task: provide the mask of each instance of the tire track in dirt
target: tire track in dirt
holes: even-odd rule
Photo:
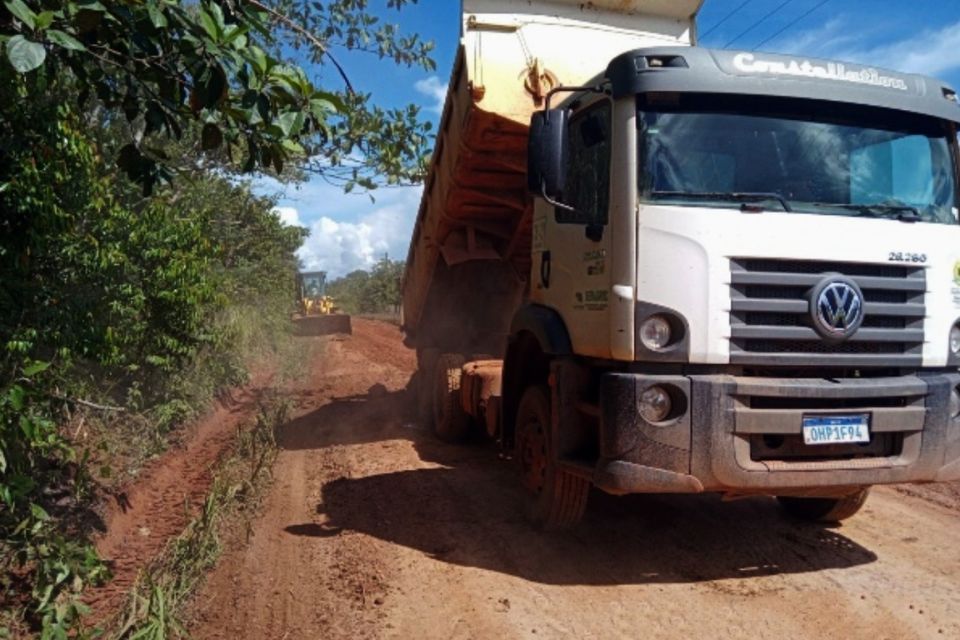
[[[593,496],[584,525],[569,533],[532,532],[523,518],[523,498],[511,468],[488,443],[463,448],[440,443],[413,426],[404,388],[415,365],[413,353],[401,346],[397,328],[355,319],[353,337],[325,340],[325,355],[299,393],[300,411],[282,430],[274,484],[263,516],[254,523],[250,545],[228,552],[196,600],[191,631],[196,639],[321,638],[656,637],[666,639],[768,637],[866,638],[960,637],[956,595],[960,582],[960,512],[888,489],[877,490],[860,516],[835,529],[785,519],[772,499],[756,498],[725,503],[715,496]]]
[[[266,371],[255,372],[248,387],[234,391],[218,401],[210,414],[188,428],[181,444],[175,445],[149,463],[141,474],[125,488],[115,493],[115,499],[107,506],[105,518],[106,531],[94,541],[98,552],[109,565],[114,578],[104,585],[89,589],[83,598],[93,611],[92,622],[103,621],[116,614],[125,603],[141,569],[163,550],[170,539],[180,534],[201,507],[213,480],[211,470],[236,437],[237,427],[254,416],[263,393],[269,388],[273,373]]]
[[[355,434],[349,426],[357,419],[384,429],[396,428],[400,417],[396,410],[397,391],[405,385],[414,361],[411,354],[395,347],[399,332],[396,327],[354,319],[354,337],[303,338],[324,342],[323,358],[316,362],[311,376],[293,393],[297,407],[294,419],[277,434],[281,450],[275,465],[275,479],[260,520],[255,524],[248,547],[227,554],[196,599],[196,617],[202,621],[203,630],[192,631],[196,637],[311,637],[313,629],[328,629],[330,633],[364,637],[374,631],[356,622],[356,614],[382,597],[383,572],[362,536],[345,535],[337,542],[338,552],[328,557],[309,543],[313,535],[338,535],[311,523],[304,515],[316,514],[317,487],[335,479],[350,477],[358,463],[345,454],[356,435],[365,440],[377,440],[376,434]],[[357,350],[350,347],[359,341],[364,345]],[[381,348],[386,345],[393,347],[389,354]],[[317,591],[321,592],[323,605],[319,605]],[[371,395],[383,402],[367,401]]]

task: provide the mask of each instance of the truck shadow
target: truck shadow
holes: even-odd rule
[[[404,436],[404,432],[409,430],[411,434],[421,429],[415,422],[412,409],[408,407],[406,390],[390,391],[382,384],[375,384],[364,394],[336,397],[326,404],[287,422],[278,429],[276,435],[278,446],[286,450],[307,450],[339,445],[365,444]],[[316,394],[310,391],[306,391],[288,395],[295,403],[309,403]]]
[[[500,458],[489,442],[465,447],[444,444],[410,425],[404,393],[375,389],[366,396],[341,398],[285,425],[277,436],[282,448],[302,450],[394,440],[410,440],[425,468],[395,470],[362,477],[342,477],[323,484],[315,520],[284,526],[289,535],[325,538],[355,532],[420,551],[436,561],[500,572],[540,583],[595,585],[704,582],[847,568],[874,562],[878,556],[834,529],[795,521],[784,516],[772,499],[760,497],[725,503],[713,495],[669,496],[644,495],[618,498],[594,492],[584,524],[569,532],[541,532],[533,530],[524,517],[525,499],[509,461]],[[377,467],[396,467],[396,462],[384,459]]]

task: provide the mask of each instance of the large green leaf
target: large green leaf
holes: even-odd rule
[[[43,521],[49,520],[50,516],[40,505],[33,503],[29,505],[31,513],[35,519]]]
[[[19,425],[24,436],[28,442],[34,440],[37,435],[37,426],[34,421],[28,415],[21,415],[19,418]]]
[[[322,105],[322,108],[338,112],[342,112],[346,111],[346,106],[340,96],[333,93],[320,90],[316,90],[311,97],[311,105]]]
[[[85,51],[86,47],[82,43],[72,36],[65,32],[55,29],[51,29],[46,32],[46,36],[49,41],[61,47],[72,50],[79,51]]]
[[[247,58],[254,67],[255,71],[260,74],[266,74],[269,69],[270,62],[265,52],[259,46],[251,46],[246,49]]]
[[[5,0],[4,4],[9,11],[22,22],[31,29],[36,29],[36,14],[21,0]]]
[[[7,57],[14,69],[20,73],[27,73],[36,69],[44,63],[46,56],[46,52],[43,45],[26,39],[24,36],[18,34],[12,37],[6,44]]]
[[[285,138],[291,136],[296,137],[300,132],[303,122],[303,115],[299,112],[284,112],[276,120]]]
[[[199,11],[199,19],[202,27],[214,42],[218,42],[221,34],[215,16],[202,7]],[[221,25],[222,23],[222,12],[221,15]]]
[[[290,139],[284,139],[282,142],[282,147],[288,152],[296,156],[302,156],[306,155],[306,151],[302,145]]]
[[[48,369],[50,365],[50,362],[39,361],[35,361],[23,368],[23,374],[25,378],[30,378]]]
[[[52,11],[44,11],[37,15],[35,23],[35,28],[39,30],[44,30],[50,27],[56,14]]]
[[[151,4],[147,6],[147,8],[150,19],[154,27],[159,29],[168,27],[168,21],[160,8],[155,5]]]
[[[24,388],[18,385],[13,385],[7,392],[7,398],[10,405],[15,411],[21,411],[24,406],[24,402],[26,394]]]

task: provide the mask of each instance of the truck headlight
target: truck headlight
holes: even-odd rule
[[[640,339],[644,347],[652,351],[660,351],[670,344],[672,336],[671,326],[667,319],[660,315],[654,315],[647,319],[641,324],[640,333]]]
[[[950,351],[952,356],[960,356],[960,326],[955,325],[950,329],[949,340]]]
[[[638,410],[642,418],[649,423],[658,423],[664,421],[671,413],[673,406],[672,400],[668,391],[661,386],[656,385],[648,388],[641,393],[638,403]]]

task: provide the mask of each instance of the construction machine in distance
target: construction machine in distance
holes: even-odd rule
[[[297,277],[298,313],[294,319],[297,335],[326,335],[340,333],[350,334],[352,332],[350,315],[339,313],[332,297],[326,294],[327,283],[326,272],[320,271],[298,273]]]

